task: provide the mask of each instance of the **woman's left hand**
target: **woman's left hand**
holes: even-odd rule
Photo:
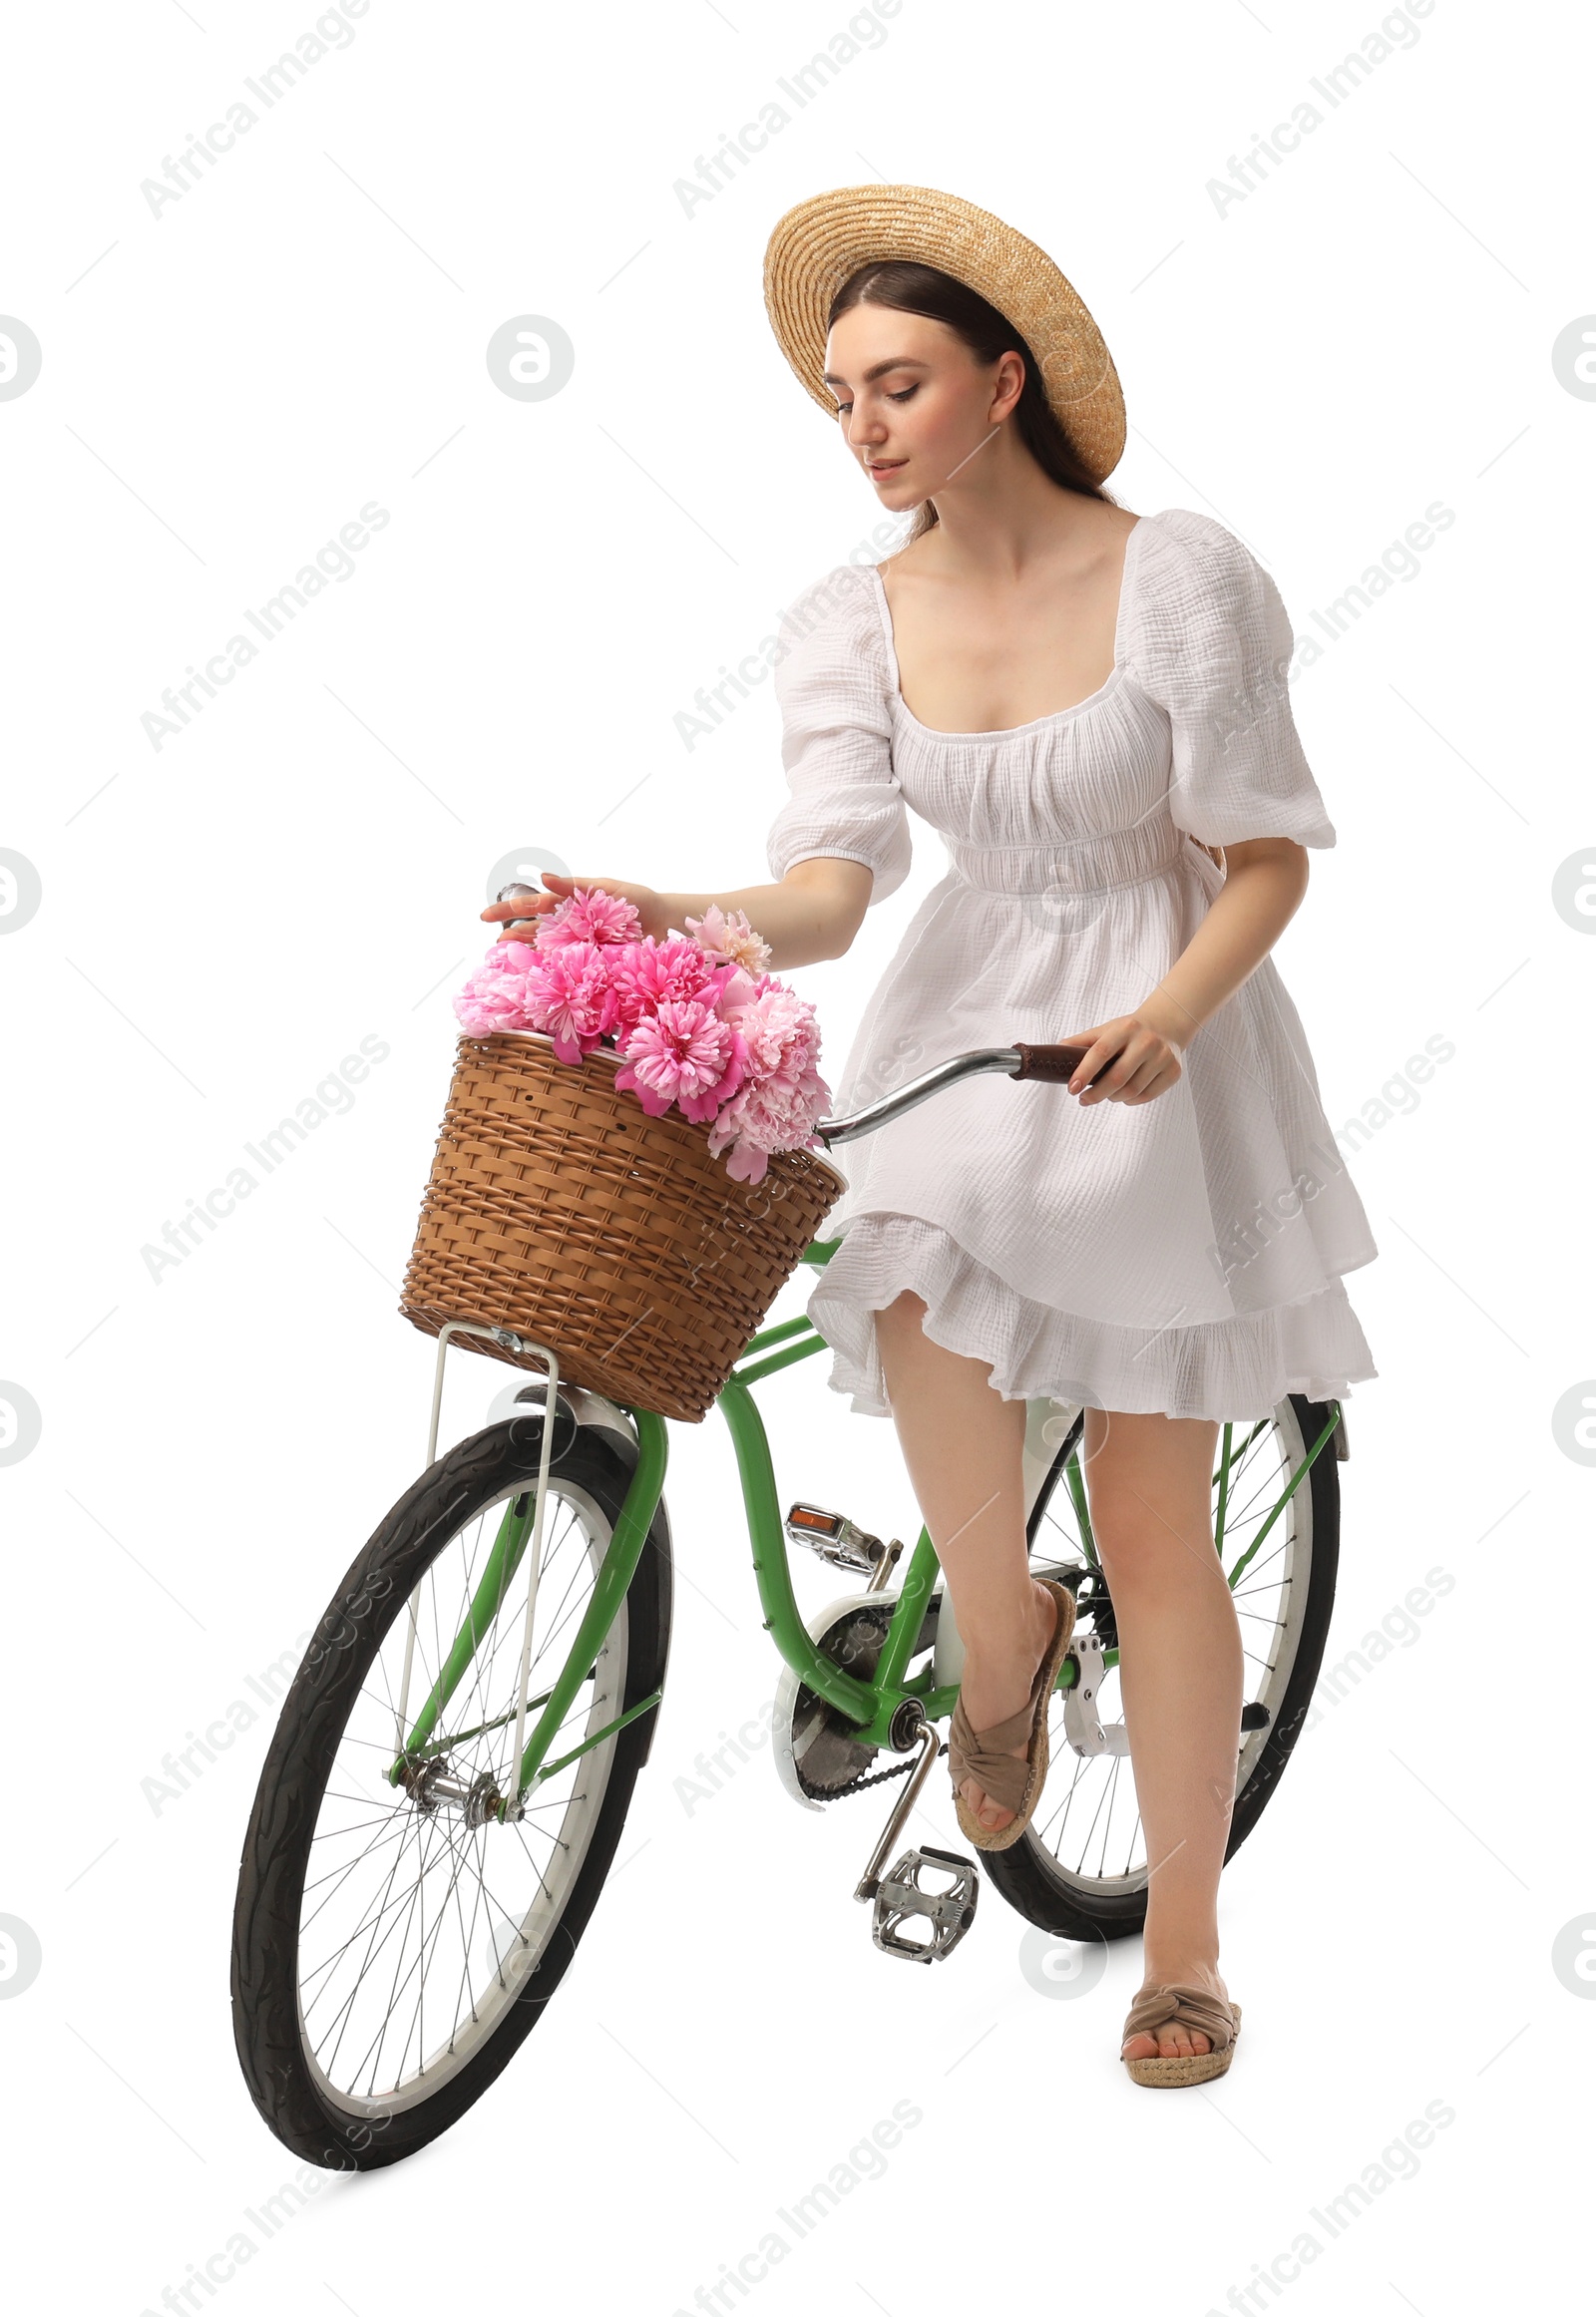
[[[1140,1011],[1073,1034],[1057,1042],[1086,1045],[1088,1049],[1067,1083],[1067,1090],[1076,1095],[1083,1106],[1106,1099],[1139,1105],[1169,1090],[1182,1075],[1181,1048],[1144,1013]],[[1090,1083],[1100,1070],[1105,1073],[1095,1085]]]

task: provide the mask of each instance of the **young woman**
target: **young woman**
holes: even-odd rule
[[[863,1018],[833,1108],[857,1108],[951,1053],[1019,1040],[1080,1042],[1089,1049],[1068,1086],[973,1080],[857,1145],[827,1235],[845,1235],[808,1302],[854,1409],[893,1416],[967,1653],[949,1750],[960,1825],[981,1847],[1005,1847],[1024,1832],[1045,1765],[1046,1709],[1073,1617],[1068,1591],[1029,1575],[1020,1458],[1027,1399],[1083,1405],[1088,1504],[1120,1635],[1122,1701],[1149,1863],[1144,1987],[1127,2021],[1121,2054],[1142,2083],[1198,2083],[1229,2066],[1240,2017],[1218,1972],[1217,1891],[1234,1794],[1244,1663],[1235,1607],[1214,1545],[1209,1493],[1220,1420],[1266,1415],[1292,1390],[1328,1400],[1377,1372],[1340,1278],[1377,1254],[1357,1192],[1338,1163],[1301,1023],[1268,954],[1305,896],[1309,848],[1336,842],[1293,724],[1284,677],[1292,633],[1275,585],[1231,531],[1201,512],[1134,517],[1101,488],[1125,440],[1119,381],[1089,314],[1049,258],[997,218],[929,189],[865,187],[817,196],[780,220],[766,256],[766,303],[785,354],[887,511],[916,518],[907,544],[880,567],[838,566],[782,616],[775,669],[790,794],[769,835],[770,884],[714,894],[663,893],[612,877],[548,877],[547,909],[579,882],[626,896],[656,936],[713,903],[748,913],[780,970],[845,954],[871,905],[896,891],[910,868],[909,806],[944,835],[952,866],[915,915]]]

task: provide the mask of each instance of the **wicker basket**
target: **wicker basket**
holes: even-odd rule
[[[760,1184],[736,1182],[707,1150],[708,1131],[673,1112],[654,1118],[612,1081],[620,1058],[598,1048],[580,1067],[559,1062],[547,1035],[517,1032],[461,1038],[451,1090],[399,1307],[415,1326],[434,1336],[451,1319],[514,1331],[557,1352],[562,1378],[671,1418],[700,1422],[847,1181],[827,1159],[808,1149],[777,1154]],[[544,1371],[541,1360],[469,1336],[453,1340],[515,1365]]]

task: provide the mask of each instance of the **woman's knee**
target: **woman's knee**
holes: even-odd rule
[[[1112,1595],[1121,1599],[1130,1588],[1144,1584],[1156,1591],[1167,1568],[1170,1550],[1185,1550],[1182,1540],[1148,1525],[1139,1527],[1133,1522],[1115,1523],[1111,1518],[1094,1520],[1094,1537],[1105,1578]]]
[[[1204,1544],[1212,1552],[1212,1528],[1207,1501],[1193,1493],[1149,1488],[1147,1477],[1123,1466],[1091,1475],[1088,1496],[1093,1535],[1110,1587],[1146,1578],[1154,1583],[1168,1567],[1172,1555],[1185,1555]]]
[[[1145,1558],[1152,1545],[1152,1532],[1158,1525],[1130,1485],[1111,1476],[1098,1476],[1088,1492],[1093,1536],[1105,1566]]]

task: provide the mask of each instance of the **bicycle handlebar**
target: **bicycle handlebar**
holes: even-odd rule
[[[818,1121],[815,1131],[826,1148],[866,1135],[906,1112],[945,1087],[976,1075],[1000,1072],[1016,1078],[1066,1083],[1089,1049],[1081,1044],[1016,1042],[1013,1046],[979,1049],[950,1058],[876,1102],[850,1115]],[[1111,1059],[1095,1074],[1092,1083],[1113,1065]]]
[[[980,1049],[947,1059],[913,1081],[851,1115],[818,1121],[815,1130],[825,1147],[849,1141],[876,1130],[945,1087],[971,1076],[993,1072],[1050,1083],[1067,1083],[1088,1049],[1080,1044],[1018,1042],[1008,1047]],[[513,882],[500,889],[496,899],[506,901],[537,892],[537,888]],[[538,918],[509,921],[501,930],[508,935],[538,924]]]

